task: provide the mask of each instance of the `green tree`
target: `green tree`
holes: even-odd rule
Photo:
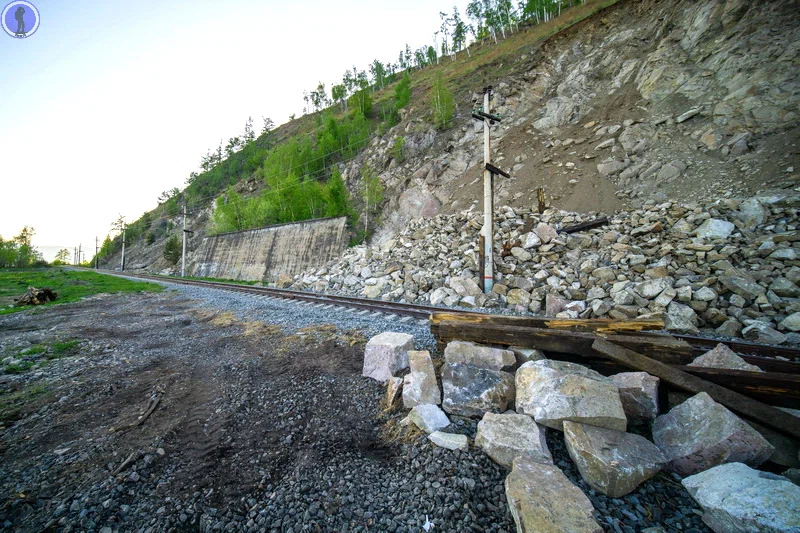
[[[453,14],[451,20],[453,24],[453,50],[455,54],[463,48],[465,44],[467,36],[468,28],[464,21],[461,18],[457,7],[453,7]],[[468,46],[467,48],[468,55],[471,56]]]
[[[434,64],[438,62],[438,55],[436,49],[432,46],[428,46],[427,50],[426,51],[426,56],[427,64]]]
[[[398,163],[402,163],[405,159],[405,137],[399,135],[395,140],[392,146],[391,151],[392,155]]]
[[[412,92],[411,89],[411,81],[408,72],[405,72],[400,80],[395,87],[394,92],[394,102],[395,110],[399,110],[407,106],[410,101]]]
[[[453,116],[455,107],[453,96],[447,87],[440,72],[438,72],[431,92],[432,96],[431,105],[433,116],[435,126],[439,129],[444,129],[448,126]]]
[[[378,206],[383,200],[383,195],[384,189],[379,176],[372,167],[368,165],[364,165],[360,170],[361,179],[360,190],[361,197],[364,203],[364,228],[365,238],[368,237],[370,228],[369,224],[370,216],[376,210]]]
[[[68,261],[70,253],[68,249],[61,249],[56,253],[54,264],[58,263],[59,264],[64,264]]]
[[[182,240],[176,235],[172,235],[166,240],[163,253],[163,257],[171,264],[176,264],[181,257],[182,253]]]
[[[348,100],[348,104],[355,109],[357,113],[366,118],[371,117],[373,105],[372,99],[369,93],[368,89],[364,88],[354,93]]]
[[[331,91],[332,95],[332,99],[336,102],[338,102],[342,107],[343,112],[346,110],[347,100],[346,98],[347,94],[347,87],[343,84],[332,85]]]
[[[370,66],[370,71],[373,77],[373,82],[376,88],[383,88],[386,76],[386,68],[380,61],[376,59]]]
[[[326,203],[324,216],[329,217],[348,216],[352,216],[349,199],[349,193],[339,170],[338,167],[334,166],[331,176],[325,185],[324,191]]]

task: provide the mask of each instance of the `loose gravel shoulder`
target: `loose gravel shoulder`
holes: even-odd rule
[[[366,531],[419,532],[428,521],[442,532],[512,532],[516,529],[507,507],[503,485],[507,472],[476,448],[457,453],[437,448],[422,436],[398,431],[403,412],[384,412],[381,407],[383,389],[376,381],[360,376],[366,338],[388,329],[412,333],[419,348],[434,346],[426,327],[416,322],[356,314],[198,287],[179,286],[163,294],[101,295],[76,304],[0,317],[0,360],[9,357],[28,358],[34,365],[24,373],[0,375],[0,531],[116,532],[205,531]],[[549,436],[554,458],[576,484],[589,494],[606,531],[634,532],[660,524],[666,531],[706,531],[687,493],[668,476],[657,477],[622,499],[611,499],[590,490],[570,464],[560,433]],[[50,360],[38,354],[26,355],[29,347],[78,340],[77,348],[66,356]],[[452,431],[474,436],[477,421],[453,417]]]

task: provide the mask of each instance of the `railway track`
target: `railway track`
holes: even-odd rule
[[[472,311],[462,311],[427,305],[392,302],[365,298],[331,295],[286,289],[246,285],[227,282],[220,282],[136,273],[121,273],[114,271],[102,271],[105,273],[149,280],[207,287],[274,298],[297,301],[328,308],[341,307],[357,309],[365,314],[376,313],[376,317],[383,315],[398,316],[405,320],[413,320],[428,321],[433,313],[444,311],[467,315],[476,315],[489,314]],[[699,355],[713,348],[721,342],[739,354],[752,356],[791,361],[800,360],[800,349],[753,343],[742,340],[723,340],[715,338],[692,335],[673,334],[671,336],[685,341],[692,347],[693,351]],[[642,332],[641,335],[664,335],[658,332]]]

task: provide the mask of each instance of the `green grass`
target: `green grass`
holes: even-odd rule
[[[0,374],[4,373],[9,374],[20,374],[29,370],[35,366],[42,367],[49,361],[60,359],[65,356],[77,354],[81,341],[77,339],[70,339],[66,340],[57,340],[42,344],[36,344],[19,352],[13,356],[14,363],[6,364],[0,364]],[[0,360],[6,359],[7,355],[0,355]]]
[[[58,296],[56,300],[39,307],[75,302],[85,297],[100,293],[151,292],[158,292],[164,289],[160,285],[146,282],[134,281],[88,271],[75,271],[58,268],[44,268],[40,269],[0,269],[0,315],[16,312],[31,308],[31,306],[13,307],[13,300],[23,295],[29,286],[39,288],[48,287],[56,291]]]
[[[25,388],[21,390],[7,393],[0,393],[0,424],[7,424],[19,419],[20,411],[27,404],[39,398],[48,393],[48,389],[44,386],[40,385],[36,385]]]

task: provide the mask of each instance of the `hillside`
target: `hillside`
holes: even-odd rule
[[[386,242],[415,219],[481,207],[482,126],[471,121],[470,111],[479,105],[479,89],[490,84],[496,88],[491,110],[504,118],[493,130],[493,161],[512,174],[512,180],[498,180],[496,204],[527,208],[535,202],[535,188],[544,187],[549,206],[579,213],[604,212],[640,207],[648,200],[684,199],[711,200],[724,196],[747,196],[761,190],[796,185],[798,163],[798,23],[790,0],[763,2],[756,5],[741,1],[607,1],[586,3],[545,24],[521,28],[502,41],[471,45],[469,52],[410,73],[413,91],[410,105],[401,111],[399,124],[387,129],[374,117],[368,146],[338,166],[359,211],[360,170],[366,163],[376,170],[385,189],[375,244]],[[319,112],[291,122],[253,143],[259,153],[236,156],[202,191],[222,193],[226,184],[241,176],[235,187],[243,194],[253,194],[266,185],[244,155],[260,155],[294,135],[312,135],[319,127]],[[149,230],[161,228],[151,245],[137,239],[129,245],[128,265],[162,271],[170,266],[161,257],[166,236],[179,228],[179,217],[170,216],[163,205],[149,216]],[[430,118],[430,89],[439,74],[455,96],[456,113],[448,129],[435,129]],[[211,209],[211,198],[190,199],[193,250],[204,234]],[[373,94],[378,117],[390,102],[393,86]],[[391,149],[399,136],[405,139],[404,157],[401,163]],[[109,254],[106,265],[119,264],[118,254]]]

